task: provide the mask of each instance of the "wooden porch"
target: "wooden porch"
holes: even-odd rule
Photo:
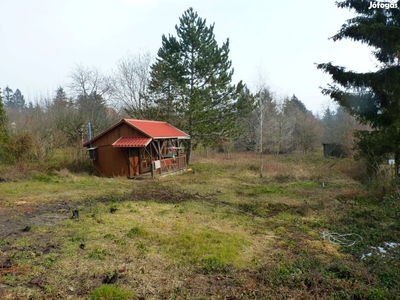
[[[177,156],[171,155],[165,155],[161,160],[157,160],[153,157],[152,170],[152,177],[159,176],[163,176],[169,174],[186,170],[187,167],[186,162],[186,155],[181,155]]]

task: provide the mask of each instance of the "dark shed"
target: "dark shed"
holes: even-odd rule
[[[347,157],[347,154],[342,145],[334,143],[323,143],[324,156],[327,157],[339,157],[337,158],[343,157]]]
[[[151,172],[153,175],[182,170],[186,168],[186,159],[181,150],[180,140],[185,139],[190,139],[189,135],[171,125],[166,122],[144,120],[124,119],[90,140],[82,145],[88,148],[93,165],[98,172],[106,176],[125,176],[132,178],[140,174]]]

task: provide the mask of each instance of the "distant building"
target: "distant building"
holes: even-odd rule
[[[335,157],[340,158],[347,157],[348,155],[343,146],[339,144],[333,143],[323,143],[324,156],[327,157]]]

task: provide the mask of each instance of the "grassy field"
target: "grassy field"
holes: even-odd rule
[[[264,177],[258,178],[258,158],[252,153],[240,153],[227,160],[222,154],[195,157],[191,167],[194,172],[154,179],[132,180],[121,178],[104,178],[75,174],[63,170],[49,174],[33,173],[27,179],[9,180],[0,184],[0,299],[400,299],[400,202],[397,194],[379,191],[357,181],[363,177],[362,165],[349,159],[324,159],[321,155],[299,156],[265,156]]]

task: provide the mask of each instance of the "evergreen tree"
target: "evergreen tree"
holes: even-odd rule
[[[27,106],[26,105],[24,97],[19,89],[18,88],[15,92],[7,86],[5,90],[5,106],[10,108],[17,109],[23,109]]]
[[[284,118],[288,124],[287,128],[287,135],[289,138],[287,149],[286,151],[301,150],[305,152],[315,147],[317,139],[319,135],[316,130],[319,126],[316,124],[318,123],[316,119],[313,115],[311,111],[307,110],[305,104],[294,95],[290,99],[288,98],[284,100],[283,107],[283,114]]]
[[[4,90],[4,104],[7,108],[8,107],[12,106],[13,98],[13,90],[7,86]]]
[[[205,21],[190,7],[180,18],[180,24],[175,26],[177,37],[162,35],[162,45],[158,52],[156,62],[152,65],[150,89],[161,109],[165,107],[168,112],[168,118],[176,122],[175,124],[187,132],[192,137],[187,146],[187,160],[190,161],[191,152],[194,143],[212,144],[222,136],[233,135],[232,129],[234,125],[236,88],[231,84],[233,72],[229,58],[229,39],[219,47],[214,36],[214,25],[207,26]]]
[[[0,131],[1,131],[5,130],[6,126],[6,124],[8,120],[4,106],[2,98],[1,89],[0,90]]]
[[[364,43],[374,48],[373,54],[380,64],[377,71],[362,73],[347,71],[344,67],[336,66],[331,63],[319,64],[318,68],[331,75],[334,83],[321,91],[328,95],[343,107],[360,122],[371,126],[375,130],[358,132],[359,141],[358,145],[361,155],[367,157],[373,167],[377,167],[383,158],[390,153],[395,153],[396,174],[398,175],[400,159],[400,71],[400,10],[392,5],[387,8],[376,7],[369,8],[369,2],[361,0],[347,0],[336,3],[338,7],[353,9],[358,15],[345,23],[336,35],[331,38],[335,41],[345,38]],[[400,8],[400,1],[396,5]]]
[[[324,127],[323,138],[323,143],[330,143],[330,144],[339,142],[336,138],[335,134],[336,116],[334,111],[329,107],[324,111],[324,115],[322,117],[322,123]]]
[[[295,108],[300,111],[300,112],[306,114],[311,112],[309,111],[308,111],[305,105],[302,101],[297,98],[295,94],[293,94],[293,95],[288,102],[287,104],[286,102],[286,106],[293,106],[291,107]]]
[[[13,95],[12,99],[12,103],[11,107],[13,108],[20,109],[20,110],[26,108],[26,105],[24,97],[19,89],[16,89],[16,90]]]
[[[2,98],[1,89],[0,90],[0,160],[3,160],[3,158],[5,150],[6,143],[8,139],[8,135],[7,126],[8,119],[4,106]]]
[[[254,118],[256,106],[255,96],[251,93],[249,89],[245,84],[239,83],[237,87],[238,97],[236,105],[238,112],[238,117],[237,121],[238,123],[237,127],[243,129],[243,133],[240,137],[236,142],[236,148],[240,149],[244,149],[248,151],[256,151],[256,138],[255,134]]]
[[[53,101],[53,107],[58,109],[62,109],[66,108],[69,104],[69,102],[66,94],[63,88],[60,86],[56,91],[56,96]]]

